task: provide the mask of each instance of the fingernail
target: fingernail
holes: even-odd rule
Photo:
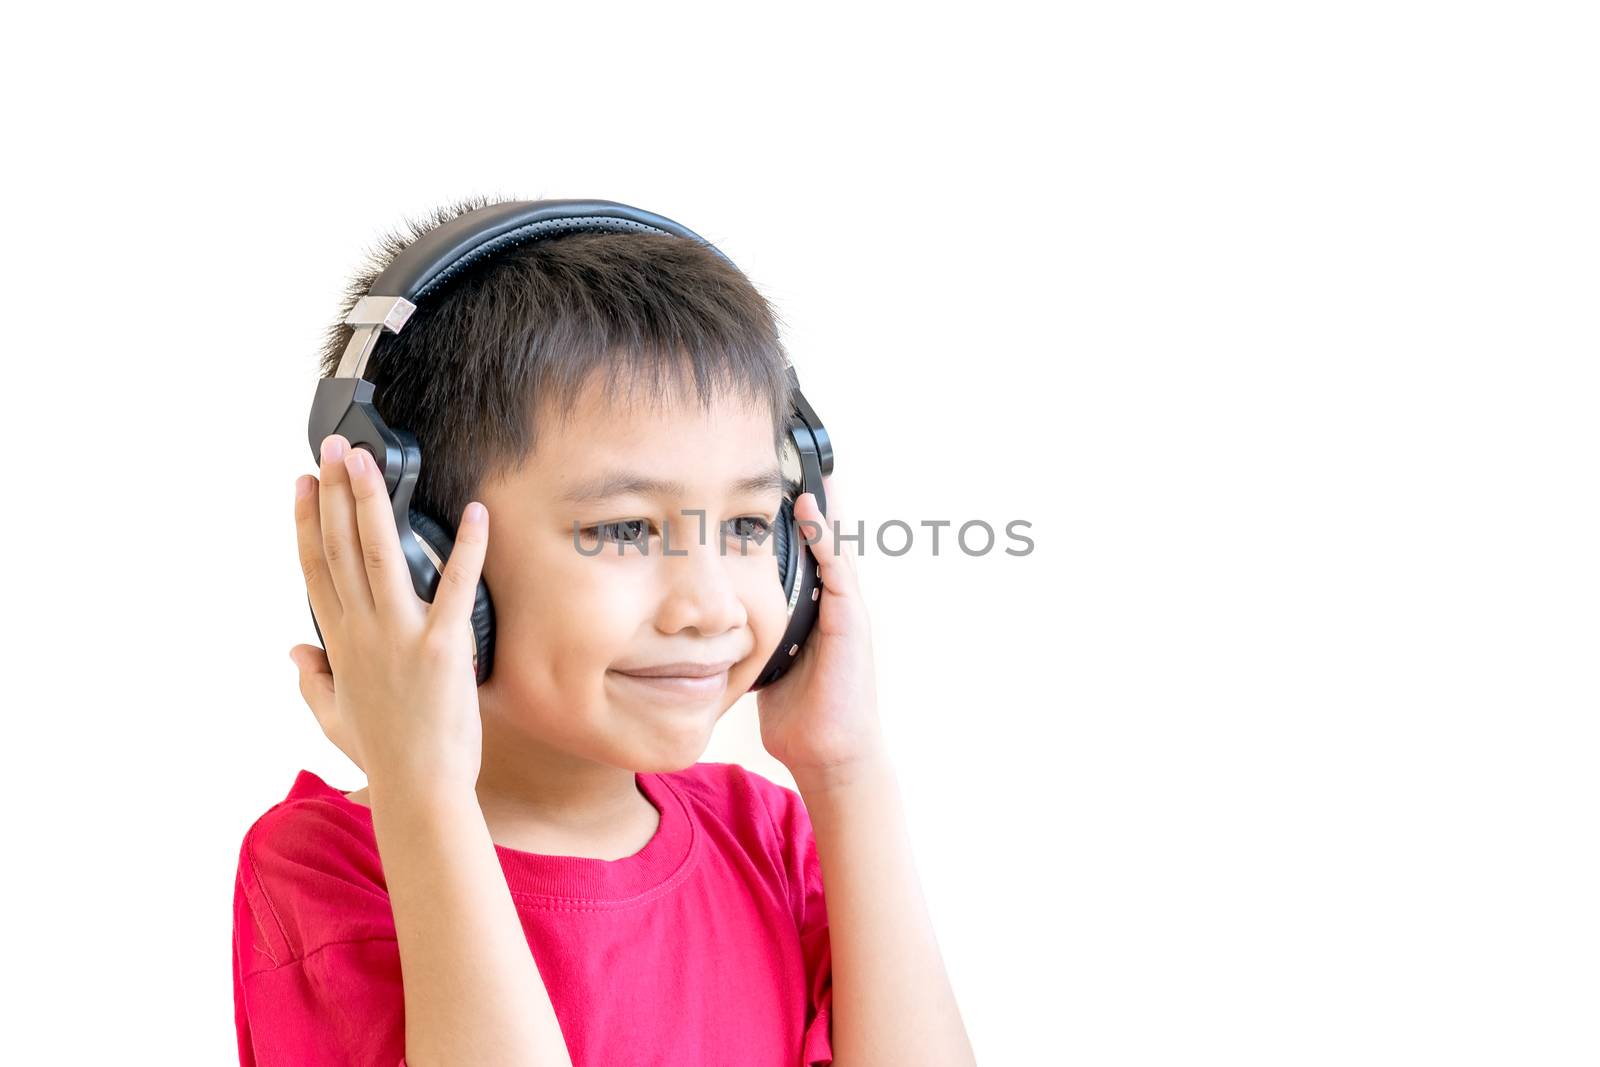
[[[303,499],[309,495],[311,484],[311,478],[305,474],[297,478],[295,484],[295,496],[296,500]]]
[[[473,502],[468,505],[465,514],[465,521],[472,523],[477,523],[482,521],[486,511],[481,503]]]
[[[363,449],[357,448],[347,453],[344,458],[347,471],[353,476],[358,476],[364,474],[366,469],[366,457]]]
[[[330,435],[322,441],[321,454],[323,460],[330,463],[337,462],[344,456],[346,449],[343,439],[337,435]]]

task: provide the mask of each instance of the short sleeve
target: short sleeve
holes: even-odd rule
[[[404,1064],[405,1030],[397,942],[376,941],[329,944],[300,959],[242,977],[239,989],[241,1063],[247,1067],[396,1067]]]
[[[805,1067],[832,1064],[833,1057],[831,1038],[831,951],[822,873],[810,817],[798,792],[772,782],[764,791],[781,842],[790,899],[806,970],[809,1001],[800,1062]]]
[[[396,1067],[404,1057],[404,998],[393,918],[375,847],[336,809],[322,803],[297,802],[276,806],[244,835],[235,887],[233,953],[235,1017],[241,1067],[316,1067],[336,1065]]]

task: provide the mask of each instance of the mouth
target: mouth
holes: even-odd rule
[[[608,669],[607,674],[619,678],[637,689],[677,699],[700,700],[721,694],[727,686],[731,661],[718,663],[673,663],[634,670]]]
[[[609,674],[642,689],[680,699],[700,700],[720,694],[727,686],[728,674],[726,670],[716,674],[701,676],[645,676],[608,669]]]

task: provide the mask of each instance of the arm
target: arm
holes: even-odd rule
[[[836,516],[831,527],[812,492],[799,495],[793,508],[803,540],[811,546],[823,587],[816,625],[789,671],[757,696],[763,745],[790,771],[810,817],[824,888],[831,949],[831,1038],[835,1067],[916,1064],[920,1067],[952,1067],[976,1062],[939,951],[913,863],[898,784],[889,762],[877,714],[874,655],[853,552],[843,551],[839,530],[851,522]],[[828,477],[822,482],[837,511],[839,501]]]
[[[832,960],[834,1067],[863,1067],[868,1064],[971,1065],[976,1062],[939,951],[914,865],[897,781],[886,757],[879,757],[832,779],[818,775],[795,780],[811,818],[825,886]]]
[[[552,1006],[529,947],[475,794],[446,790],[413,790],[379,779],[371,783],[373,821],[395,921],[403,976],[407,1067],[453,1064],[570,1066],[571,1061]]]
[[[472,1065],[570,1065],[560,1029],[532,955],[475,793],[482,757],[482,729],[473,648],[464,641],[487,547],[488,515],[479,505],[466,508],[431,603],[418,598],[403,555],[384,478],[369,455],[334,433],[321,443],[322,478],[297,482],[295,510],[302,566],[327,655],[314,648],[317,669],[302,672],[302,691],[324,731],[368,776],[374,829],[393,916],[402,974],[407,1066]]]

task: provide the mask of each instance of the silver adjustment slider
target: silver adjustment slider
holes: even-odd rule
[[[343,321],[350,325],[381,325],[391,332],[398,333],[415,310],[416,305],[402,297],[368,295],[360,298]]]
[[[343,321],[354,329],[336,373],[336,377],[362,377],[368,360],[379,336],[384,332],[399,333],[417,306],[403,297],[369,296],[360,297]]]

